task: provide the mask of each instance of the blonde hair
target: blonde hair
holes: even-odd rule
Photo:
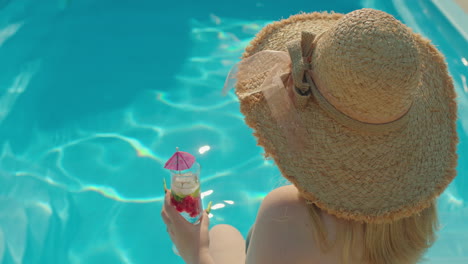
[[[308,207],[314,224],[314,233],[315,239],[324,253],[335,246],[342,246],[342,262],[347,263],[352,259],[356,260],[360,263],[371,264],[401,264],[416,263],[433,243],[436,239],[435,234],[438,228],[438,221],[435,202],[434,200],[431,205],[418,214],[389,223],[378,224],[364,223],[353,221],[348,221],[339,219],[336,223],[336,235],[332,242],[327,232],[322,217],[321,210],[312,204]]]

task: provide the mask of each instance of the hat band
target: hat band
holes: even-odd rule
[[[266,50],[259,52],[235,65],[227,77],[223,92],[226,93],[235,86],[236,82],[247,86],[260,75],[267,73],[261,84],[252,89],[248,89],[237,93],[240,99],[250,96],[259,92],[263,93],[271,111],[279,126],[288,139],[289,143],[297,147],[301,146],[301,140],[307,133],[303,128],[297,111],[302,107],[306,107],[307,103],[296,104],[298,95],[291,94],[292,88],[296,86],[287,76],[292,76],[291,61],[290,55],[286,52],[280,51]],[[389,133],[403,127],[409,120],[408,116],[409,107],[407,112],[398,119],[387,123],[366,123],[352,118],[335,108],[321,93],[313,80],[311,71],[307,70],[303,75],[310,86],[311,97],[315,98],[318,104],[330,117],[346,127],[360,132],[364,134],[378,134]],[[305,95],[307,101],[311,98]],[[285,79],[289,80],[285,86]]]
[[[354,130],[367,134],[376,134],[389,133],[397,130],[401,128],[408,122],[409,118],[409,112],[413,104],[411,104],[407,111],[399,118],[393,121],[386,123],[379,123],[379,124],[363,122],[350,117],[333,106],[322,94],[317,87],[314,82],[310,70],[308,75],[307,73],[305,77],[309,79],[307,80],[315,85],[311,85],[311,89],[313,97],[315,98],[319,106],[333,119],[345,126]]]

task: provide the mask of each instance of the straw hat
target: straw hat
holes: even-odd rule
[[[389,14],[371,9],[361,9],[345,15],[324,13],[299,14],[264,27],[247,48],[242,60],[228,78],[235,78],[236,91],[247,124],[254,129],[258,142],[265,150],[266,155],[274,159],[282,174],[296,186],[303,197],[323,210],[342,218],[375,223],[391,221],[417,213],[430,205],[455,177],[457,136],[456,131],[456,95],[443,57],[429,41],[416,34]]]

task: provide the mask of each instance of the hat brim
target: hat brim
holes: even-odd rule
[[[456,132],[456,94],[443,57],[430,42],[417,34],[413,33],[420,52],[422,73],[412,106],[406,115],[407,122],[398,129],[387,132],[369,134],[352,128],[336,120],[314,100],[296,114],[307,132],[307,137],[302,139],[303,147],[300,151],[292,151],[286,140],[287,136],[279,129],[264,96],[261,92],[240,99],[241,111],[245,116],[246,123],[253,128],[259,144],[265,149],[266,155],[274,159],[282,174],[298,188],[302,196],[327,212],[342,218],[375,223],[391,221],[412,215],[428,207],[437,196],[443,191],[456,175],[456,147],[458,140]],[[246,49],[244,59],[262,50],[286,51],[286,43],[300,38],[302,30],[318,34],[328,29],[343,16],[342,14],[312,13],[295,15],[287,19],[273,23],[262,29]],[[237,84],[236,92],[244,93],[262,83],[263,75],[258,75],[258,79],[246,84]]]

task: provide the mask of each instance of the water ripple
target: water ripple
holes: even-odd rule
[[[17,23],[11,24],[2,29],[0,29],[0,47],[9,39],[15,35],[23,25],[23,22],[19,22],[21,23]]]
[[[38,69],[40,62],[29,63],[25,68],[27,68],[21,72],[17,75],[13,81],[12,85],[7,89],[4,95],[0,97],[0,126],[3,121],[8,115],[13,108],[17,100],[26,90],[28,86],[31,79]],[[1,45],[1,35],[0,37],[0,47]]]

